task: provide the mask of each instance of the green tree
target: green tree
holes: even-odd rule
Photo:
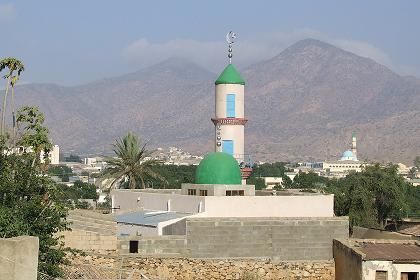
[[[4,138],[0,140],[0,151],[6,151],[0,153],[0,237],[7,238],[22,235],[30,235],[39,237],[39,265],[38,270],[54,277],[61,275],[59,265],[65,262],[63,251],[58,232],[66,229],[67,225],[65,221],[67,210],[57,199],[57,185],[45,173],[43,167],[40,163],[38,150],[50,144],[43,141],[46,128],[42,129],[42,121],[32,127],[26,122],[27,118],[21,118],[23,133],[20,143],[25,146],[22,152],[18,153],[6,146]],[[33,115],[34,119],[43,119],[38,113]]]
[[[34,154],[35,155],[33,159],[32,166],[34,166],[40,162],[41,152],[44,152],[44,156],[47,158],[48,153],[51,149],[52,145],[49,140],[48,133],[48,128],[44,124],[45,118],[43,113],[39,111],[38,107],[24,106],[18,111],[17,116],[17,128],[22,131],[22,137],[18,140],[18,145],[22,146],[26,148],[26,150],[33,150]]]
[[[402,176],[397,173],[397,167],[393,165],[389,165],[384,167],[377,164],[376,165],[368,166],[361,172],[350,174],[344,178],[337,180],[332,180],[327,183],[327,190],[331,193],[335,193],[335,211],[336,215],[349,215],[351,227],[355,225],[370,227],[376,227],[385,228],[387,219],[401,219],[407,211],[406,197],[406,193],[408,185]]]
[[[420,156],[416,156],[413,163],[417,170],[418,171],[420,171]]]
[[[283,175],[282,180],[283,183],[282,184],[284,188],[292,188],[293,186],[293,182],[287,175]]]
[[[19,60],[15,58],[9,57],[0,60],[0,72],[7,68],[8,72],[3,76],[6,80],[6,87],[4,97],[3,95],[2,110],[0,128],[0,135],[4,135],[5,127],[5,115],[7,104],[7,97],[10,86],[12,89],[12,103],[13,125],[13,140],[16,136],[16,132],[15,123],[16,125],[14,102],[14,87],[18,80],[22,71],[24,71],[24,64]]]
[[[145,188],[144,178],[149,177],[166,182],[166,179],[158,173],[153,170],[153,168],[158,162],[155,160],[149,159],[151,152],[146,150],[146,144],[141,144],[137,136],[129,132],[124,138],[116,140],[113,151],[117,157],[110,157],[106,159],[107,167],[103,173],[103,178],[112,178],[111,188],[117,182],[121,183],[122,180],[127,179],[129,188],[133,189],[137,187],[137,180],[141,180],[141,187]]]
[[[314,188],[318,188],[322,186],[327,184],[328,180],[328,178],[323,177],[311,171],[307,173],[301,172],[299,172],[294,178],[292,187],[295,188],[306,188],[310,189]]]
[[[409,171],[408,174],[408,178],[413,179],[417,178],[416,177],[417,171],[416,167],[412,167]]]
[[[63,165],[56,165],[54,166],[50,166],[48,169],[48,173],[51,175],[56,176],[60,178],[62,182],[69,182],[69,177],[74,174],[71,168]]]

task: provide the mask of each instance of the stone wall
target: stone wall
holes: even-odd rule
[[[348,238],[348,231],[349,225],[347,217],[334,217],[330,218],[187,218],[187,242],[189,257],[200,258],[270,258],[283,261],[290,260],[330,260],[333,256],[332,251],[333,239],[342,238]]]
[[[135,275],[142,273],[150,279],[175,280],[213,280],[217,279],[266,280],[272,279],[281,280],[311,280],[315,279],[322,280],[332,280],[335,278],[334,273],[334,264],[332,261],[314,262],[273,262],[269,260],[203,260],[180,258],[143,258],[137,257],[125,258],[121,264],[121,258],[87,256],[85,257],[72,257],[71,262],[75,269],[80,265],[93,264],[96,268],[103,267],[111,267],[129,269],[133,269]]]
[[[19,237],[0,239],[0,279],[15,280],[36,280],[37,278],[38,255],[39,245],[38,237],[28,236],[19,236]]]
[[[72,229],[72,231],[66,231],[61,233],[64,237],[64,242],[66,247],[83,250],[117,250],[117,237],[115,234],[111,235],[105,235],[100,233],[94,232],[78,229]]]

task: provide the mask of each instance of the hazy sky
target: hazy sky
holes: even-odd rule
[[[0,1],[0,57],[13,56],[23,59],[27,69],[22,77],[24,82],[49,82],[67,85],[74,85],[137,70],[172,56],[186,57],[214,72],[219,72],[226,62],[226,47],[224,38],[227,31],[234,30],[238,35],[238,41],[234,48],[234,63],[241,67],[273,56],[298,40],[309,37],[321,39],[363,56],[372,58],[400,74],[420,76],[420,1],[365,1],[278,1],[237,1],[233,0],[223,1],[212,0],[206,1],[193,0],[189,1],[139,1],[74,0],[68,1],[44,0],[30,1]]]

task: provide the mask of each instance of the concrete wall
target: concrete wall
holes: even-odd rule
[[[313,195],[311,196],[260,196],[238,197],[205,197],[205,212],[200,214],[200,216],[207,217],[333,217],[334,195]]]
[[[276,260],[332,260],[332,244],[334,238],[348,238],[348,217],[338,217],[336,218],[234,218],[187,218],[187,244],[190,257],[205,258],[272,258]]]
[[[184,218],[176,222],[163,227],[162,230],[162,235],[186,235],[186,218]]]
[[[88,231],[79,229],[74,229],[71,231],[66,231],[61,234],[64,236],[64,242],[66,247],[83,250],[116,250],[117,246],[117,238],[114,232],[112,235],[106,235],[95,232]]]
[[[208,196],[226,196],[226,191],[229,190],[243,190],[244,192],[244,196],[255,196],[255,186],[253,185],[227,185],[199,184],[188,184],[184,183],[183,185],[182,183],[182,194],[184,195],[188,195],[188,189],[195,189],[196,191],[196,195],[199,196],[200,192],[200,190],[207,190],[208,192]]]
[[[151,256],[179,256],[186,255],[187,245],[187,241],[185,236],[180,236],[172,235],[170,236],[163,236],[143,238],[141,237],[136,238],[134,237],[119,237],[118,248],[119,253],[124,254],[129,254],[129,244],[130,240],[138,240],[138,253],[144,256],[150,255]]]
[[[337,280],[345,279],[352,280],[362,280],[362,255],[352,250],[349,246],[347,240],[334,240],[333,245],[333,253],[335,264],[335,276]],[[391,279],[397,279],[395,278],[388,278]]]
[[[120,207],[120,209],[114,211],[117,213],[127,211],[144,209],[151,210],[173,211],[185,213],[199,213],[200,203],[203,210],[205,205],[204,197],[194,196],[188,196],[177,194],[152,193],[129,190],[115,190],[111,192],[112,202],[112,206],[116,208]],[[170,209],[167,208],[170,203]]]
[[[0,279],[15,280],[37,280],[39,241],[37,237],[29,236],[19,236],[19,237],[0,239]]]

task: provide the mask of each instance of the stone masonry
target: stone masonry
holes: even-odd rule
[[[70,270],[76,271],[80,265],[91,265],[97,268],[103,267],[110,268],[122,268],[128,270],[133,270],[146,276],[151,279],[170,280],[204,280],[231,279],[246,280],[244,279],[263,280],[273,279],[280,280],[294,280],[298,279],[303,280],[334,280],[334,261],[306,262],[274,262],[270,260],[202,260],[182,258],[157,258],[127,257],[122,259],[118,257],[106,256],[90,256],[73,256],[70,260],[72,266]]]

